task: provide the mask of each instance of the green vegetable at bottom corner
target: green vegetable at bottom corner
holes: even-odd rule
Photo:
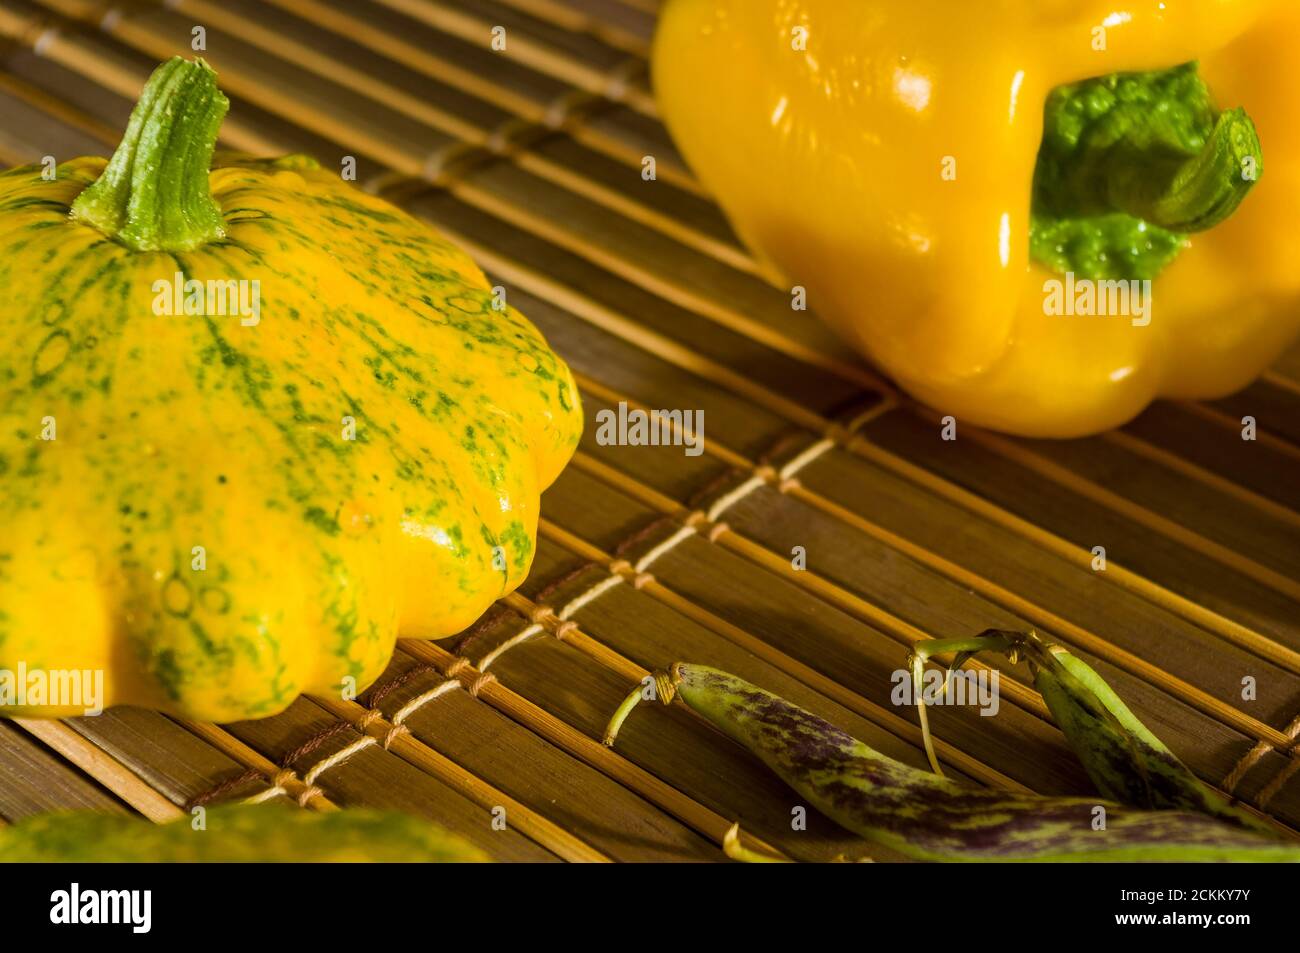
[[[426,821],[400,813],[363,810],[317,812],[273,806],[229,805],[206,809],[201,829],[189,817],[159,825],[141,818],[92,812],[41,814],[0,830],[0,860],[7,862],[49,863],[153,862],[158,863],[225,862],[488,862],[489,858],[478,848]]]

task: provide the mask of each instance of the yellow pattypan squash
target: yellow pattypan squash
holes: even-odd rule
[[[526,577],[533,554],[540,493],[563,469],[581,434],[581,410],[571,373],[527,320],[505,307],[471,259],[425,225],[304,159],[211,158],[226,103],[207,64],[176,58],[154,72],[113,159],[84,158],[64,163],[50,181],[34,166],[0,175],[0,493],[6,512],[0,535],[0,706],[0,714],[48,716],[79,713],[84,701],[55,695],[76,674],[103,679],[103,704],[135,704],[202,719],[233,720],[274,714],[303,692],[334,694],[371,683],[386,666],[398,634],[434,638],[455,634]]]

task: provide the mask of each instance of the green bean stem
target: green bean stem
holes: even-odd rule
[[[940,695],[945,694],[953,672],[979,651],[1002,651],[1010,654],[1016,651],[1017,643],[1002,633],[992,634],[994,629],[979,636],[961,639],[933,640],[918,643],[908,657],[907,664],[911,672],[914,699],[922,734],[923,746],[932,770],[941,777],[945,776],[937,757],[929,724],[927,709],[922,690],[922,679],[925,662],[938,655],[955,652],[955,657],[946,669]]]
[[[604,746],[612,747],[624,721],[644,696],[646,687],[644,683],[639,685],[628,694],[612,716],[606,728],[603,739]],[[665,705],[670,704],[676,694],[675,676],[670,672],[654,672],[650,677],[654,680],[656,697]]]
[[[631,712],[641,700],[643,693],[643,688],[639,683],[625,698],[616,709],[605,730],[603,740],[603,744],[608,747],[613,747],[619,731],[623,723]]]
[[[1006,655],[1013,664],[1023,656],[1031,668],[1036,689],[1041,693],[1057,725],[1102,796],[1135,807],[1152,810],[1193,810],[1255,832],[1272,833],[1271,829],[1195,776],[1132,712],[1096,671],[1060,645],[1046,642],[1035,631],[1019,632],[991,629],[973,638],[926,641],[914,647],[909,657],[914,683],[919,690],[919,662],[950,651],[958,652],[949,673],[977,652],[987,651]],[[923,703],[919,709],[923,744],[936,772],[940,774]]]

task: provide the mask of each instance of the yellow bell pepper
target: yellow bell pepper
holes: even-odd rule
[[[1300,272],[1296,234],[1300,213],[1300,5],[1291,0],[745,0],[668,0],[654,45],[654,76],[662,117],[688,160],[772,278],[807,290],[808,305],[915,397],[958,419],[1024,435],[1069,437],[1124,424],[1156,397],[1215,398],[1245,386],[1286,348],[1300,327]],[[1099,282],[1120,280],[1136,295],[1124,314],[1122,297]]]

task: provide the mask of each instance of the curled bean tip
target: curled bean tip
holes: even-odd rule
[[[725,855],[730,859],[746,863],[781,863],[788,862],[785,858],[772,856],[758,852],[744,846],[740,838],[740,822],[734,822],[724,835],[722,845]]]

